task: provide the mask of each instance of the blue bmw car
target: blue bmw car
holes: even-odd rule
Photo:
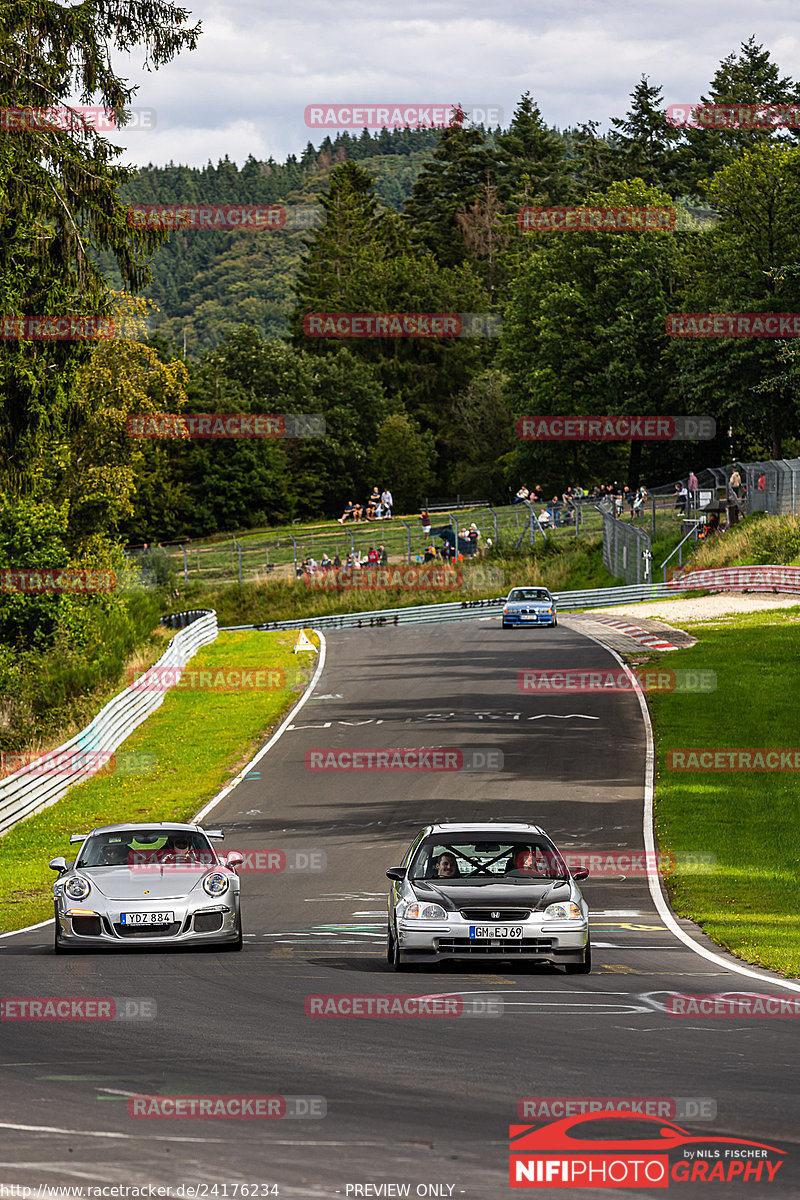
[[[511,590],[504,603],[502,615],[502,628],[507,628],[534,625],[557,626],[556,606],[552,595],[546,588],[536,587],[519,587]]]

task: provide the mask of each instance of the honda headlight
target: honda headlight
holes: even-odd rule
[[[547,907],[544,916],[552,919],[567,920],[576,920],[583,919],[582,913],[578,905],[573,902],[566,903],[556,903]]]
[[[78,901],[86,898],[91,890],[91,886],[88,880],[81,876],[76,875],[67,880],[64,886],[64,892],[70,899]]]
[[[422,919],[439,920],[447,918],[446,910],[441,906],[437,904],[424,904],[414,903],[409,905],[403,915],[407,919]]]
[[[229,884],[228,878],[221,872],[212,872],[204,877],[203,882],[203,889],[211,896],[219,896],[225,893],[228,888]]]

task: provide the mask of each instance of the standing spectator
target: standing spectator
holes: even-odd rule
[[[387,486],[383,491],[380,498],[381,506],[381,518],[391,518],[392,514],[393,500],[391,492]]]
[[[430,516],[427,509],[423,509],[420,516],[420,520],[422,525],[422,532],[424,537],[427,538],[430,536],[431,522]]]
[[[761,491],[766,491],[766,477],[764,472],[758,477],[757,484],[757,489]]]
[[[681,483],[680,485],[676,485],[675,496],[675,511],[677,516],[683,518],[686,514],[688,499],[688,490],[685,484]]]
[[[367,559],[368,564],[371,566],[377,565],[379,561],[379,555],[374,545],[371,545],[368,552]]]
[[[693,470],[688,477],[687,486],[691,508],[696,512],[698,505],[699,482]]]
[[[729,479],[729,484],[737,498],[740,496],[741,487],[742,483],[740,474],[735,467]]]
[[[544,495],[542,485],[540,484],[533,489],[530,496],[531,502],[543,502]]]
[[[480,534],[475,523],[472,522],[467,533],[467,538],[471,545],[473,554],[477,553],[479,538],[480,540]]]
[[[648,497],[647,489],[642,485],[637,491],[632,507],[631,518],[633,520],[639,516]]]
[[[388,565],[388,555],[384,545],[380,544],[378,548],[379,562],[379,566],[384,566]]]
[[[341,560],[339,555],[337,551],[333,559],[333,568],[337,569],[341,568]]]

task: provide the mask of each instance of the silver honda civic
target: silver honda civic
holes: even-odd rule
[[[387,959],[396,971],[414,964],[440,962],[447,959],[536,961],[562,965],[567,973],[590,973],[589,908],[575,880],[586,878],[589,872],[582,868],[571,873],[552,841],[540,827],[523,822],[471,823],[450,822],[427,826],[414,840],[401,865],[385,872],[393,884],[389,895]]]
[[[243,945],[239,878],[235,871],[244,859],[240,853],[218,854],[209,840],[223,838],[221,830],[205,830],[191,823],[116,824],[95,829],[91,833],[71,835],[70,843],[81,843],[74,862],[55,856],[48,865],[59,874],[54,886],[55,928],[54,948],[56,953],[87,947],[107,948],[146,944],[150,946],[217,944],[236,951]]]

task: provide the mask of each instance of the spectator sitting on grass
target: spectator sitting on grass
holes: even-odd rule
[[[525,503],[530,498],[530,492],[526,485],[522,485],[519,490],[518,490],[512,503],[514,504]]]
[[[320,565],[323,571],[329,571],[333,565],[333,563],[327,553],[323,552],[321,560]]]
[[[437,550],[435,545],[432,541],[428,546],[424,553],[423,561],[426,563],[437,560]]]
[[[338,520],[338,523],[342,524],[348,519],[352,519],[353,521],[360,520],[363,512],[361,507],[353,503],[351,498],[346,506],[342,515]]]
[[[366,519],[371,520],[376,519],[377,512],[380,506],[381,500],[380,492],[377,485],[373,487],[372,492],[366,504]]]

